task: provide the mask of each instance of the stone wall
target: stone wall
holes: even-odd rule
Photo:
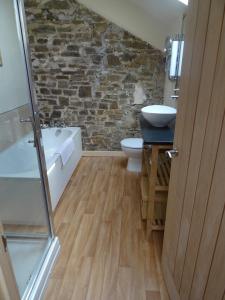
[[[34,77],[41,118],[47,122],[51,120],[60,121],[64,120],[69,126],[78,126],[82,127],[83,144],[84,150],[120,150],[120,140],[125,137],[140,136],[138,117],[141,109],[145,104],[163,103],[164,76],[164,58],[163,53],[96,14],[73,0],[46,0],[25,0],[26,11]]]

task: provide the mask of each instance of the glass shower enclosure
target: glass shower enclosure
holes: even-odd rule
[[[7,257],[9,266],[7,268],[12,271],[10,275],[15,281],[15,285],[18,290],[18,299],[39,299],[43,286],[48,276],[49,271],[59,250],[58,240],[54,235],[52,223],[52,218],[46,169],[41,138],[41,134],[37,108],[34,98],[29,61],[23,2],[22,0],[0,0],[0,224],[1,250]],[[3,270],[3,274],[7,277],[8,271],[4,273],[5,266],[0,266]]]

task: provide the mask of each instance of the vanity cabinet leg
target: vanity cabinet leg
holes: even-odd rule
[[[147,165],[149,162],[147,160],[148,155],[146,154],[148,154],[148,150],[147,149],[143,149],[142,154],[142,170],[141,175],[145,177],[149,176],[148,175],[148,172]]]
[[[155,197],[156,191],[157,177],[158,161],[159,151],[159,147],[155,145],[152,145],[151,164],[151,170],[149,178],[149,189],[148,204],[147,223],[147,238],[151,238],[150,237],[152,230],[152,225],[154,224],[155,206]]]

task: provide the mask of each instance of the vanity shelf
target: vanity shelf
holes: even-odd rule
[[[170,171],[171,163],[169,159],[165,156],[165,149],[163,152],[159,152],[158,157],[158,165],[156,183],[156,188],[155,186],[156,191],[168,191],[169,181],[170,175]],[[145,174],[146,177],[146,175],[150,176],[152,162],[151,159],[150,148],[147,152],[145,149],[144,153],[144,157],[147,170],[147,174]]]
[[[155,212],[156,210],[155,216],[157,216],[157,217],[154,221],[154,226],[155,228],[159,222],[160,224],[160,229],[164,223],[165,215],[165,208],[167,199],[167,195],[164,191],[166,190],[159,190],[161,191],[157,191],[156,190],[154,202],[155,200]],[[141,205],[141,211],[143,221],[148,219],[148,214],[149,188],[149,181],[147,176],[142,176],[141,179],[141,192],[142,196]],[[151,218],[154,219],[154,218],[155,217]]]

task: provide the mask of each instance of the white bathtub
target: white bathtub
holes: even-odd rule
[[[6,149],[0,153],[0,192],[1,190],[0,200],[1,204],[0,219],[3,223],[13,224],[40,225],[44,226],[47,225],[46,217],[44,213],[45,209],[44,203],[40,196],[42,193],[42,189],[36,153],[32,143],[27,142],[33,139],[32,134],[28,134],[17,143]],[[45,155],[51,198],[52,208],[54,210],[64,190],[82,155],[81,134],[80,128],[72,127],[67,128],[50,128],[42,130],[43,143]],[[66,164],[63,167],[60,155],[57,153],[59,148],[68,137],[73,139],[75,149]]]
[[[49,128],[42,131],[43,142],[46,160],[47,170],[48,175],[52,206],[53,210],[54,210],[62,194],[74,171],[82,155],[82,151],[81,132],[80,128],[76,127],[70,127],[68,128]],[[66,164],[62,167],[62,161],[60,156],[57,151],[64,141],[69,138],[73,139],[75,149],[73,153]]]

